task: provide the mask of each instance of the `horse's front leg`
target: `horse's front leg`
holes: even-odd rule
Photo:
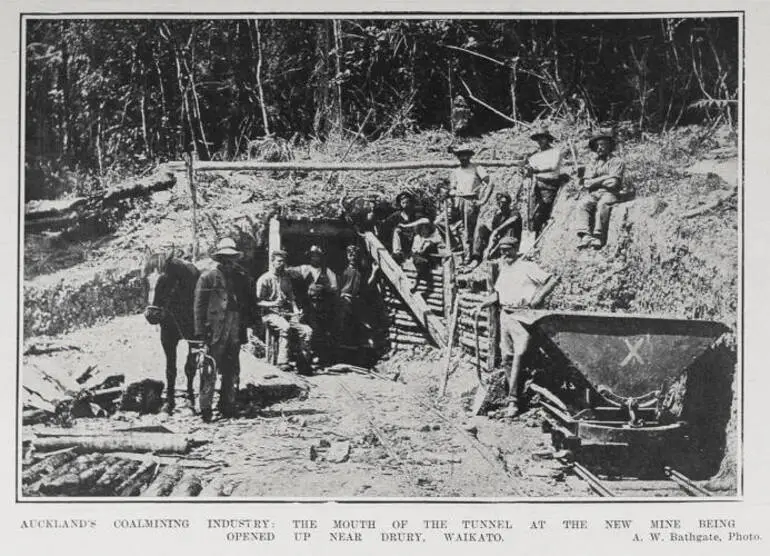
[[[168,413],[172,413],[175,407],[175,389],[177,369],[177,357],[176,353],[178,341],[178,338],[167,338],[161,335],[161,340],[166,359],[166,408]]]
[[[188,353],[185,364],[184,369],[187,380],[187,395],[191,405],[193,408],[195,403],[194,384],[194,380],[196,372],[195,354],[193,352],[191,346],[188,349]]]

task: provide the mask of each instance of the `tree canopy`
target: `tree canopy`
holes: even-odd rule
[[[683,123],[718,118],[733,121],[737,113],[739,68],[738,18],[560,19],[152,19],[26,19],[26,67],[25,158],[28,198],[54,195],[70,172],[95,176],[97,184],[112,172],[135,171],[156,161],[176,159],[193,148],[201,159],[230,159],[244,154],[249,141],[263,136],[328,138],[329,134],[361,131],[369,139],[427,128],[449,127],[453,99],[461,94],[473,108],[472,128],[479,132],[549,117],[584,118],[593,122],[630,121],[641,129],[658,130]]]

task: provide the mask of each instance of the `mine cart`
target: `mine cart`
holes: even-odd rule
[[[717,341],[730,331],[725,325],[717,322],[583,313],[556,313],[535,311],[521,316],[533,337],[529,366],[537,369],[525,390],[544,411],[545,419],[544,429],[550,432],[557,447],[585,453],[587,447],[618,448],[634,447],[649,456],[658,455],[661,459],[689,444],[693,453],[701,453],[706,448],[698,438],[707,438],[706,443],[719,444],[715,431],[720,426],[724,437],[724,427],[730,411],[732,378],[735,366],[734,352]]]

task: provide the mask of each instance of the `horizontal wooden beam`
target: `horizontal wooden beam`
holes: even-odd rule
[[[356,162],[343,162],[333,161],[327,162],[311,161],[267,162],[253,161],[195,161],[194,169],[198,171],[388,171],[430,169],[450,169],[459,167],[459,162],[455,160],[435,160],[380,162],[376,161]],[[486,167],[515,167],[521,165],[523,159],[502,159],[500,160],[475,160],[474,163]],[[172,161],[165,164],[167,171],[180,172],[186,169],[185,161]]]

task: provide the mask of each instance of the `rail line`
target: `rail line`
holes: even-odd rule
[[[641,491],[646,492],[645,496],[664,496],[672,494],[672,490],[682,492],[692,497],[711,497],[712,493],[696,484],[682,473],[668,466],[664,466],[664,473],[668,480],[659,481],[649,480],[625,480],[601,479],[578,461],[565,462],[566,468],[576,476],[586,482],[593,492],[599,496],[604,497],[632,496]]]

